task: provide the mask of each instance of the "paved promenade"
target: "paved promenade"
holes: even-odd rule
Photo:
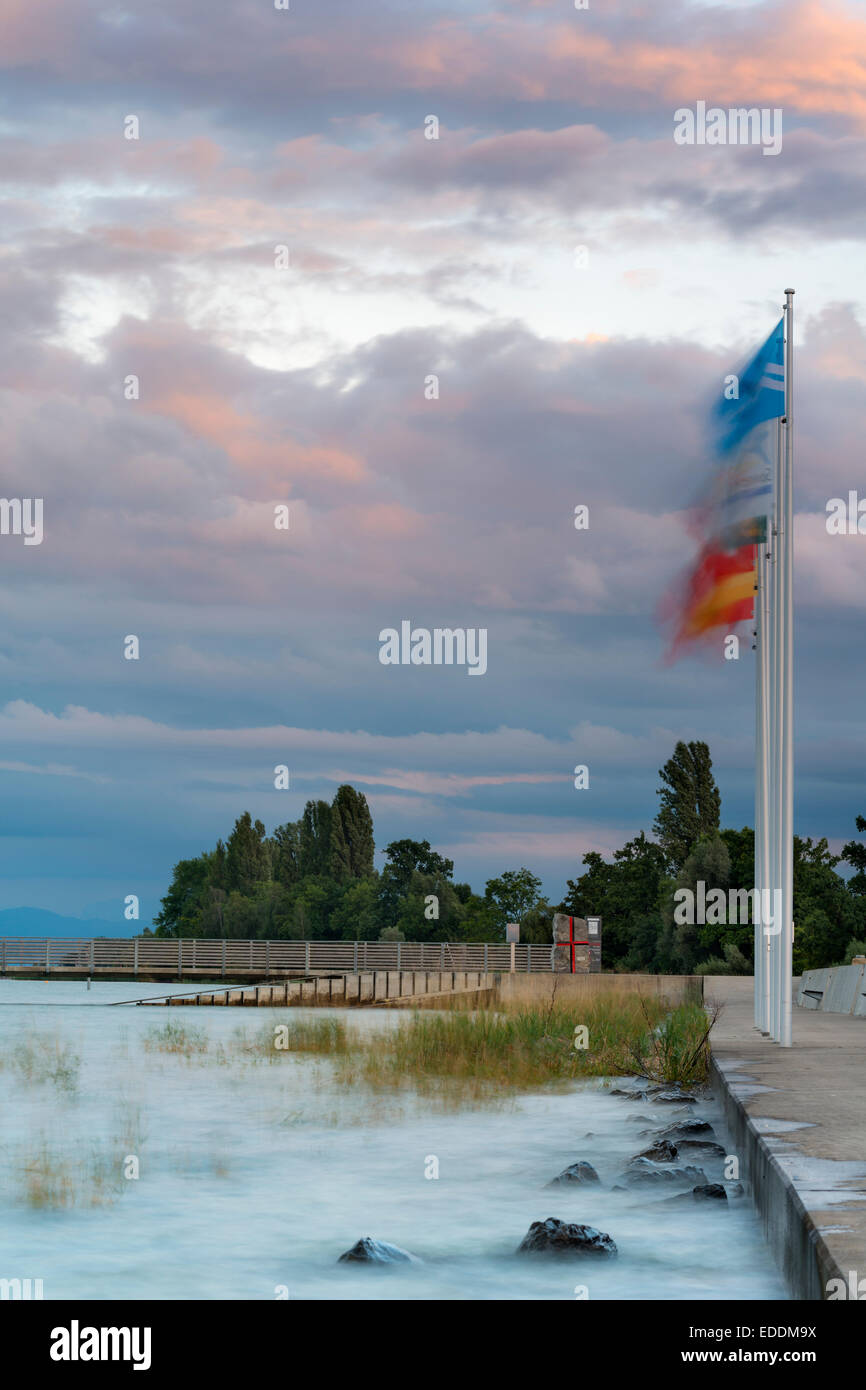
[[[726,1107],[739,1152],[746,1154],[750,1178],[767,1237],[797,1298],[827,1298],[827,1280],[842,1278],[849,1284],[851,1270],[863,1283],[861,1294],[866,1299],[866,1019],[793,1008],[793,1047],[784,1050],[755,1031],[753,1020],[753,980],[745,977],[711,977],[705,981],[705,1003],[718,1002],[725,1006],[711,1036],[715,1064],[728,1092]]]

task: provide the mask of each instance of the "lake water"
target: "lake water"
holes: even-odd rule
[[[283,1053],[277,1061],[214,1060],[242,1032],[252,1035],[292,1019],[338,1013],[353,1029],[384,1029],[400,1021],[397,1011],[102,1007],[115,1001],[166,993],[158,984],[6,981],[0,991],[0,1278],[41,1278],[46,1298],[273,1299],[280,1296],[321,1299],[573,1299],[584,1284],[591,1299],[779,1299],[787,1296],[747,1200],[669,1205],[654,1191],[610,1191],[625,1161],[648,1144],[630,1118],[645,1113],[654,1127],[673,1122],[680,1107],[616,1099],[597,1081],[576,1083],[569,1091],[522,1096],[499,1107],[442,1112],[414,1093],[395,1097],[337,1084],[328,1059]],[[610,1234],[620,1250],[618,1259],[541,1260],[513,1255],[531,1222],[550,1216],[586,1223]],[[383,1269],[337,1264],[338,1256],[367,1234],[413,1251],[424,1263]],[[194,1058],[148,1050],[146,1036],[170,1020],[205,1032],[209,1050]],[[596,1167],[601,1184],[543,1191],[544,1184],[578,1158]],[[703,1101],[688,1113],[709,1118],[730,1153],[718,1107]],[[121,1176],[128,1154],[140,1160],[138,1180]],[[55,1079],[45,1077],[44,1056],[50,1056]],[[439,1179],[426,1178],[436,1157]]]

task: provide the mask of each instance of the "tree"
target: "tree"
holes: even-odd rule
[[[309,876],[323,875],[329,873],[331,848],[331,805],[325,800],[311,800],[306,803],[301,820],[299,831],[299,877],[303,879]]]
[[[375,875],[349,881],[346,885],[339,900],[330,914],[329,929],[333,934],[343,940],[374,940],[378,938],[381,927],[378,896],[378,885]]]
[[[290,822],[276,828],[269,843],[273,876],[276,881],[288,887],[299,881],[301,876],[301,822]]]
[[[546,900],[540,899],[523,917],[520,924],[520,938],[522,943],[537,944],[553,944],[553,918],[555,910]]]
[[[293,895],[291,935],[300,939],[333,939],[340,936],[340,932],[333,923],[333,914],[342,897],[341,885],[324,876],[308,876],[297,886]]]
[[[197,934],[202,907],[208,888],[211,855],[203,854],[196,858],[179,861],[174,867],[172,881],[168,891],[161,901],[161,909],[154,919],[157,936],[191,936]]]
[[[730,886],[751,889],[754,885],[754,830],[749,826],[744,826],[740,830],[722,829],[720,834],[728,849],[730,860]]]
[[[383,873],[405,893],[414,871],[451,878],[454,866],[453,861],[444,858],[431,848],[430,842],[426,840],[419,842],[408,838],[388,844],[386,851],[386,865]]]
[[[686,743],[678,741],[673,755],[659,772],[663,785],[658,789],[661,805],[653,827],[674,871],[681,869],[693,847],[701,837],[718,831],[720,819],[720,795],[712,774],[712,762],[707,744],[703,742]]]
[[[236,891],[244,895],[251,894],[256,883],[270,879],[270,857],[266,842],[264,825],[259,819],[253,823],[249,812],[244,812],[236,821],[226,846],[225,863],[226,886],[229,892]]]
[[[703,883],[705,895],[716,889],[727,890],[730,880],[730,855],[725,841],[718,832],[701,838],[688,856],[676,880],[676,889],[689,889],[694,906],[698,897],[698,883]],[[673,937],[675,951],[683,973],[693,973],[700,960],[714,947],[721,951],[727,926],[727,910],[721,911],[722,923],[676,922],[673,899],[670,895],[665,905],[665,918],[675,922]]]
[[[372,876],[374,851],[373,824],[366,797],[346,783],[339,787],[331,807],[330,851],[329,866],[331,876],[338,882]]]
[[[460,939],[470,942],[488,942],[501,941],[504,934],[503,920],[499,910],[492,900],[471,893],[463,905],[462,927]]]
[[[383,925],[392,926],[396,924],[401,912],[401,906],[409,894],[413,878],[416,873],[426,874],[439,879],[450,880],[454,868],[453,861],[444,858],[431,848],[429,841],[425,840],[420,842],[406,838],[389,844],[385,849],[386,861],[380,880],[380,896]],[[467,888],[467,896],[471,889]]]
[[[840,858],[829,850],[826,837],[814,842],[809,838],[794,837],[793,853],[794,921],[793,971],[796,975],[804,970],[837,964],[844,959],[849,941],[862,936],[866,913],[866,898],[858,892],[856,887],[852,890],[835,870]]]
[[[848,882],[848,888],[850,892],[858,896],[866,896],[866,845],[853,840],[846,843],[842,848],[841,859],[853,866],[855,872]],[[857,814],[856,821],[856,828],[859,833],[866,832],[866,818]]]
[[[508,922],[520,922],[526,914],[540,902],[541,881],[525,867],[514,871],[506,871],[497,878],[486,881],[485,898],[492,909],[502,938],[505,934],[505,927]]]
[[[659,904],[661,888],[666,876],[667,860],[662,848],[641,833],[614,853],[611,865],[596,851],[589,851],[582,860],[586,871],[575,881],[568,881],[566,897],[560,910],[573,916],[601,915],[603,919],[602,962],[608,968],[657,971],[671,969],[669,957],[666,953],[663,962],[657,958],[662,926]]]
[[[405,939],[421,941],[445,941],[459,938],[464,909],[454,890],[453,884],[441,873],[423,873],[416,870],[413,874],[405,896],[400,902],[396,922],[387,924],[395,926],[403,933]]]

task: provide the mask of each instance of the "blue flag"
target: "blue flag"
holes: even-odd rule
[[[718,402],[713,419],[714,446],[719,466],[711,493],[712,532],[725,549],[731,550],[765,539],[766,519],[772,500],[777,426],[775,422],[785,412],[784,321],[783,317],[737,379],[736,395]]]
[[[784,319],[782,317],[762,346],[739,376],[736,398],[723,398],[715,409],[719,452],[723,454],[736,449],[746,435],[758,424],[785,414],[784,364]]]

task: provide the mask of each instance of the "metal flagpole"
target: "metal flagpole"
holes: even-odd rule
[[[793,916],[793,303],[794,289],[786,289],[785,376],[785,450],[782,545],[780,555],[782,571],[781,595],[784,617],[781,679],[782,695],[781,756],[782,785],[781,792],[781,877],[784,907],[783,932],[780,938],[780,1027],[779,1040],[782,1046],[791,1047]]]
[[[782,454],[782,425],[777,423],[777,445],[774,487],[774,520],[772,554],[771,645],[769,695],[770,756],[769,769],[770,833],[770,888],[773,916],[772,934],[768,936],[768,1034],[775,1041],[779,1036],[780,973],[779,966],[780,901],[781,873],[781,758],[781,650],[782,606],[781,602]]]
[[[754,1024],[757,1029],[762,1029],[763,1005],[763,990],[764,940],[761,919],[762,892],[765,882],[764,843],[764,828],[766,809],[766,734],[764,713],[765,707],[765,672],[766,626],[764,618],[764,597],[766,582],[766,539],[760,539],[756,547],[755,646],[756,653],[755,802],[754,872],[755,904],[753,911],[754,931]]]
[[[771,547],[772,513],[767,518],[767,533],[764,544],[764,590],[762,606],[762,621],[764,633],[762,718],[764,743],[763,756],[763,812],[761,852],[762,860],[762,915],[766,920],[766,908],[772,903],[771,884],[772,877],[771,838],[771,758],[772,750],[770,712],[770,690],[772,643],[771,560]],[[761,933],[762,988],[761,1028],[763,1033],[769,1034],[770,939],[766,934],[762,920]]]

